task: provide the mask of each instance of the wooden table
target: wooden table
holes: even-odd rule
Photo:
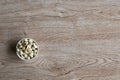
[[[0,80],[120,80],[120,0],[0,0]],[[37,58],[31,61],[23,61],[19,59],[16,55],[15,48],[16,44],[20,39],[26,37],[33,38],[38,42],[40,50],[39,49],[39,54]]]

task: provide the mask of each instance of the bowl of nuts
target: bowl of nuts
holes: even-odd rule
[[[36,57],[38,53],[38,48],[39,50],[37,42],[34,40],[30,38],[24,38],[22,39],[17,43],[16,48],[16,53],[19,58],[23,60],[30,60]]]

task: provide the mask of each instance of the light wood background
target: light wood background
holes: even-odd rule
[[[120,80],[120,0],[0,0],[0,80]],[[20,39],[25,37],[29,37],[34,39],[38,42],[40,50],[39,49],[39,54],[37,58],[31,61],[26,62],[21,60],[16,56],[15,49],[16,44]]]

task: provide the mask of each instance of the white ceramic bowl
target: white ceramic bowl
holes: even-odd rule
[[[16,52],[17,56],[21,59],[26,61],[31,60],[37,57],[39,51],[39,47],[37,43],[34,39],[28,38],[24,38],[19,41],[18,42],[16,46]],[[17,50],[18,48],[19,50],[18,46],[21,42],[25,40],[26,39],[28,39],[34,41],[37,47],[37,53],[36,54],[33,58],[29,59],[25,59],[24,57],[20,56],[20,54]],[[27,54],[25,53],[24,53],[22,54]]]

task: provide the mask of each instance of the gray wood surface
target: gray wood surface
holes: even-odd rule
[[[120,0],[0,0],[0,80],[120,80]],[[38,43],[40,48],[38,57],[31,61],[26,62],[21,60],[16,56],[15,49],[16,44],[20,39],[26,37],[35,39]]]

